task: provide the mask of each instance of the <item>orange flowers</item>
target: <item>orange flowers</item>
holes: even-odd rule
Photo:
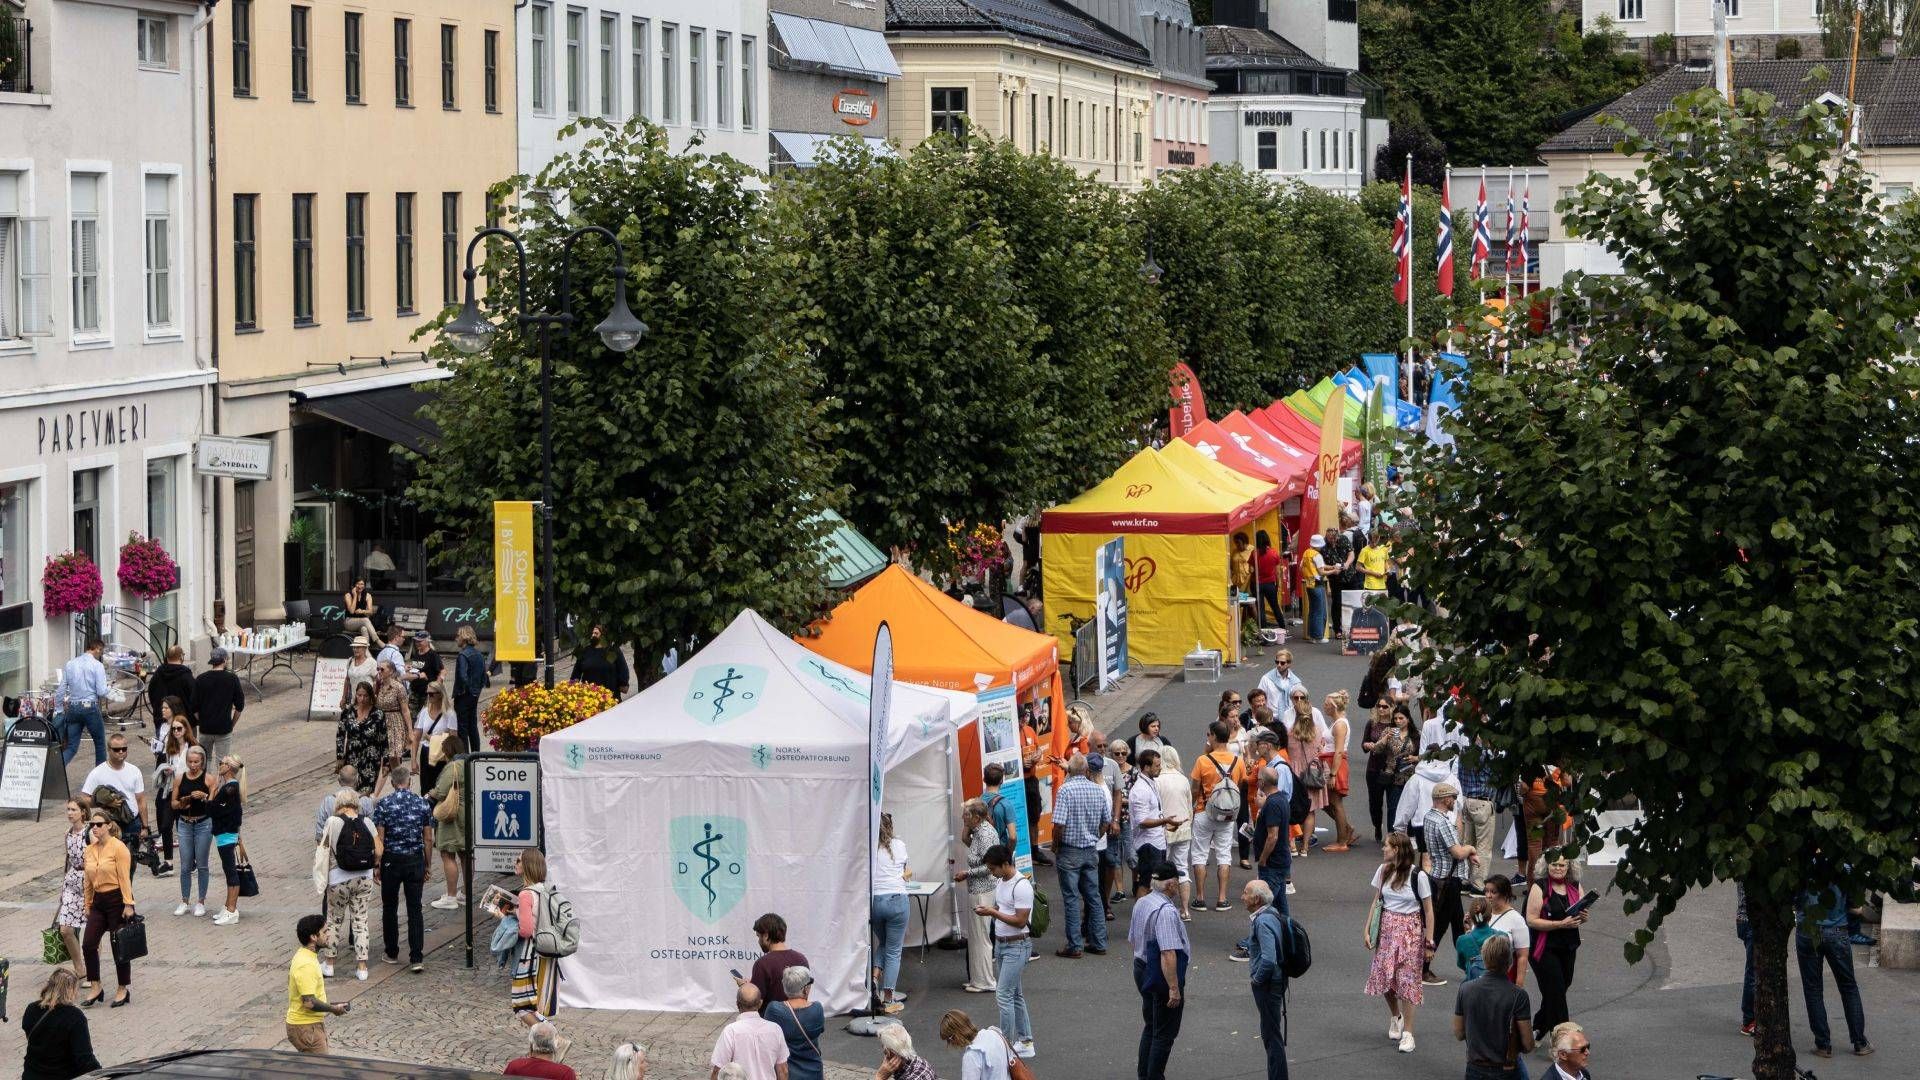
[[[558,683],[551,691],[539,683],[503,691],[489,702],[482,721],[490,732],[493,748],[505,752],[526,752],[536,750],[540,737],[572,726],[613,706],[616,702],[610,691],[596,684],[580,682]]]

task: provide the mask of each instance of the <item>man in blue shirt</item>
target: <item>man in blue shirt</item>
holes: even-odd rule
[[[1822,894],[1803,894],[1795,939],[1797,960],[1810,1026],[1815,1039],[1815,1056],[1832,1056],[1831,1034],[1824,1002],[1822,961],[1831,969],[1841,1000],[1854,1055],[1864,1056],[1874,1051],[1866,1036],[1863,1004],[1854,971],[1853,955],[1847,927],[1849,913],[1846,895],[1837,887],[1831,887]]]
[[[404,762],[391,767],[388,776],[394,790],[379,801],[372,816],[379,835],[381,856],[374,878],[380,883],[385,961],[398,964],[398,902],[403,889],[407,906],[409,962],[414,973],[422,972],[424,930],[421,900],[426,868],[433,844],[432,805],[411,789],[412,769]]]
[[[1184,1010],[1184,981],[1191,953],[1190,940],[1178,910],[1181,887],[1178,869],[1164,862],[1155,867],[1152,876],[1153,891],[1134,905],[1128,935],[1132,948],[1134,980],[1142,999],[1143,1028],[1138,1049],[1137,1080],[1166,1080],[1166,1066],[1181,1026]]]
[[[102,706],[109,692],[109,684],[101,658],[104,652],[104,642],[98,638],[89,638],[83,652],[64,665],[55,698],[56,711],[64,717],[62,729],[62,763],[67,765],[77,753],[82,732],[90,734],[93,741],[96,767],[106,761],[106,737]]]
[[[1082,903],[1086,911],[1084,931],[1087,952],[1104,956],[1107,944],[1104,903],[1100,888],[1096,845],[1112,824],[1112,803],[1105,788],[1089,779],[1090,757],[1076,753],[1067,764],[1068,779],[1055,797],[1052,811],[1054,848],[1065,914],[1067,944],[1055,954],[1069,959],[1082,956]]]
[[[1248,881],[1243,890],[1241,901],[1251,915],[1250,952],[1251,956],[1250,985],[1260,1020],[1260,1035],[1266,1055],[1267,1080],[1288,1080],[1283,1020],[1285,1004],[1286,977],[1282,968],[1284,941],[1283,911],[1276,909],[1276,898],[1267,880]]]
[[[1001,843],[1011,851],[1017,852],[1018,826],[1013,811],[1001,789],[1005,776],[1005,769],[1000,763],[987,764],[983,772],[984,789],[981,798],[988,808],[991,823]]]

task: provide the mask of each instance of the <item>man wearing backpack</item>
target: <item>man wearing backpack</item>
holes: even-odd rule
[[[434,836],[431,804],[411,789],[412,771],[405,761],[390,768],[389,778],[394,790],[379,801],[373,815],[383,855],[374,877],[380,885],[384,952],[386,963],[399,964],[397,920],[399,901],[404,891],[408,929],[409,962],[412,973],[423,972],[424,931],[421,900],[426,868],[430,863]]]
[[[1218,864],[1219,876],[1214,911],[1230,910],[1227,897],[1234,845],[1234,831],[1243,801],[1242,790],[1246,782],[1245,761],[1231,751],[1232,727],[1224,720],[1216,720],[1209,726],[1206,751],[1197,761],[1190,774],[1195,808],[1190,860],[1194,870],[1196,899],[1204,907],[1208,865]]]
[[[1010,805],[1001,790],[1005,777],[1005,769],[1000,763],[990,763],[983,770],[984,789],[981,797],[989,812],[990,821],[1001,843],[1011,851],[1016,851],[1019,828]]]
[[[1285,966],[1287,929],[1285,915],[1275,907],[1276,896],[1267,881],[1257,880],[1247,882],[1242,894],[1242,903],[1251,914],[1252,930],[1250,941],[1250,978],[1252,994],[1260,1019],[1260,1037],[1265,1051],[1267,1080],[1287,1080],[1284,1015],[1287,974]]]

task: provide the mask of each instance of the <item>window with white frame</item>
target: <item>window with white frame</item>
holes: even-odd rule
[[[1262,171],[1275,171],[1279,168],[1278,132],[1270,130],[1263,130],[1256,133],[1256,168]]]
[[[77,334],[99,333],[104,329],[101,272],[103,178],[100,174],[76,173],[70,177],[69,215],[70,223],[70,281],[72,329]]]
[[[531,72],[531,107],[534,112],[542,114],[550,112],[551,48],[551,5],[546,3],[533,3],[529,10],[529,49]]]
[[[1346,133],[1347,153],[1346,157],[1350,169],[1358,170],[1360,166],[1356,152],[1356,132],[1350,128]]]
[[[51,333],[50,253],[45,220],[24,216],[29,175],[19,172],[0,172],[0,341],[11,341]]]
[[[180,457],[163,457],[149,460],[146,467],[147,537],[158,543],[179,563],[181,555],[178,544],[178,480],[181,470]],[[178,606],[179,590],[175,588],[148,602],[148,615],[151,620],[174,628],[178,637]]]
[[[740,43],[741,79],[740,83],[741,99],[741,126],[743,130],[753,130],[756,124],[757,90],[757,72],[755,66],[755,39],[750,36],[742,36]]]
[[[599,59],[599,110],[601,116],[611,119],[617,118],[619,110],[618,66],[617,62],[618,16],[603,12],[599,19],[598,55]]]
[[[706,126],[704,50],[705,32],[701,27],[689,28],[688,39],[688,112],[690,123],[697,127]]]
[[[731,127],[733,114],[731,52],[731,35],[717,31],[715,39],[714,64],[716,96],[715,103],[715,113],[717,126]]]
[[[0,484],[0,609],[23,606],[30,603],[28,567],[28,483]],[[23,629],[0,635],[0,693],[16,696],[25,693],[31,681],[31,671],[28,661],[28,629]]]
[[[145,247],[145,290],[146,324],[149,332],[166,331],[174,328],[173,276],[171,272],[173,257],[172,175],[151,174],[144,177]]]
[[[660,93],[660,122],[670,124],[676,122],[678,115],[678,86],[676,61],[677,27],[672,24],[662,24],[659,49],[661,78]]]
[[[630,28],[630,76],[632,87],[632,116],[648,116],[649,53],[650,25],[649,20],[642,18],[634,18]]]
[[[571,8],[566,13],[566,108],[569,115],[579,115],[582,111],[586,85],[585,56],[586,13],[583,9]]]
[[[1733,18],[1738,17],[1742,14],[1741,9],[1741,0],[1725,0],[1728,18]]]
[[[137,39],[138,61],[141,67],[166,69],[171,67],[169,28],[170,19],[165,14],[138,13],[137,22]]]
[[[1644,0],[1618,0],[1617,12],[1619,21],[1644,21]]]

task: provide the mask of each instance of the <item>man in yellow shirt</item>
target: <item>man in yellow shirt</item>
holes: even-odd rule
[[[1363,588],[1368,591],[1384,591],[1387,586],[1387,577],[1389,562],[1389,548],[1379,538],[1363,548],[1357,558],[1358,564],[1364,576]]]
[[[1310,641],[1325,642],[1331,640],[1326,636],[1328,619],[1327,594],[1323,551],[1326,537],[1316,534],[1310,537],[1308,549],[1302,555],[1301,571],[1302,589],[1307,605],[1307,636]]]
[[[327,1001],[324,980],[317,950],[332,943],[333,935],[324,916],[313,914],[301,918],[295,927],[300,944],[290,964],[286,1018],[287,1039],[296,1051],[311,1054],[329,1054],[325,1023],[326,1017],[343,1015],[350,1011],[351,1004],[330,1005]]]

